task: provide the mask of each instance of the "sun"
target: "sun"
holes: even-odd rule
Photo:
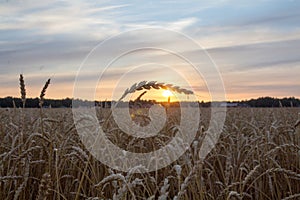
[[[164,90],[162,94],[164,97],[168,97],[173,96],[173,93],[172,92],[168,90]]]

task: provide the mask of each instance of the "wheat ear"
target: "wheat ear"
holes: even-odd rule
[[[40,94],[39,104],[41,108],[44,102],[44,97],[46,93],[46,91],[50,83],[51,79],[49,78],[46,82],[43,88],[42,89],[41,93]]]
[[[42,178],[39,186],[38,197],[37,195],[36,200],[45,200],[49,197],[51,190],[52,183],[50,174],[48,173],[46,173],[42,175]]]
[[[20,81],[20,87],[21,99],[23,104],[23,108],[25,107],[26,95],[25,83],[24,78],[22,74],[20,74],[19,83]]]
[[[194,92],[190,90],[185,89],[178,86],[174,86],[173,84],[157,83],[156,81],[142,81],[138,83],[134,83],[130,88],[127,88],[119,100],[120,101],[125,98],[127,94],[133,93],[136,91],[142,90],[144,89],[148,90],[153,89],[165,89],[170,90],[174,92],[186,94],[187,95],[194,94]]]

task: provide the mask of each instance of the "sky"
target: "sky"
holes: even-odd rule
[[[215,88],[215,77],[206,76],[204,71],[216,68],[222,80],[228,101],[255,98],[264,96],[281,97],[300,97],[300,1],[284,0],[267,0],[245,1],[228,0],[176,1],[172,0],[158,1],[141,0],[125,1],[101,1],[77,0],[69,1],[45,0],[41,1],[25,0],[0,0],[0,97],[13,96],[20,96],[18,79],[20,73],[24,74],[28,97],[37,97],[47,79],[51,77],[51,84],[46,94],[46,98],[59,98],[74,97],[74,87],[79,86],[87,92],[95,91],[94,97],[98,100],[117,98],[122,95],[123,91],[133,84],[144,80],[149,81],[155,80],[193,90],[200,100],[210,100],[210,91]],[[183,55],[196,61],[195,65],[200,67],[200,73],[195,72],[189,64],[177,55]],[[103,64],[120,56],[121,50],[133,50],[129,53],[119,58],[109,67]],[[151,91],[145,98],[155,98],[160,100],[163,98],[160,91]],[[137,48],[146,46],[153,48],[132,51]],[[200,47],[189,45],[191,40]],[[80,72],[80,83],[76,82]],[[182,42],[183,37],[190,42]],[[90,95],[81,95],[82,99]],[[164,49],[156,49],[162,45]],[[171,52],[167,49],[177,50]]]

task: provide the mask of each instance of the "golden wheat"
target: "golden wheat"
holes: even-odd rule
[[[82,143],[76,131],[71,109],[0,109],[0,199],[17,199],[21,200],[34,199],[134,199],[226,199],[300,199],[300,143],[299,108],[234,108],[228,109],[226,122],[219,140],[215,147],[202,162],[198,156],[204,137],[205,132],[208,128],[211,112],[210,108],[201,108],[201,119],[197,136],[187,151],[176,161],[169,166],[154,172],[140,174],[136,172],[142,171],[142,166],[138,166],[125,173],[110,168],[101,163],[93,157]],[[134,152],[143,153],[166,145],[178,131],[175,127],[180,123],[180,108],[170,108],[167,113],[168,121],[157,137],[142,139],[132,137],[121,131],[113,119],[109,119],[105,130],[110,141],[121,148]],[[168,89],[187,94],[192,92],[168,84],[153,82],[139,82],[124,92],[123,97],[138,90],[163,89]],[[107,108],[96,108],[100,125],[106,121],[111,111]],[[20,78],[21,97],[25,100],[26,96],[24,77]],[[40,95],[40,99],[44,98],[46,90],[48,86],[47,81]]]

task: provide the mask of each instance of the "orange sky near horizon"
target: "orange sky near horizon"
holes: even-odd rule
[[[288,96],[282,95],[278,92],[271,93],[267,94],[265,92],[255,93],[250,93],[244,92],[246,93],[237,93],[239,94],[231,93],[226,93],[226,99],[229,101],[237,101],[246,100],[269,96],[271,97],[278,98],[291,97],[300,98],[299,96]],[[51,84],[47,90],[45,98],[53,99],[57,99],[72,98],[73,85],[55,85]],[[141,99],[151,100],[162,101],[167,101],[167,98],[163,96],[163,90],[152,90],[151,92],[147,92]],[[32,86],[26,86],[26,92],[27,98],[35,98],[39,96],[42,88],[43,83],[40,87]],[[5,88],[0,91],[0,96],[3,98],[9,96],[16,97],[20,97],[20,92],[17,83],[15,89],[5,89]],[[195,93],[197,94],[196,98],[200,101],[206,102],[211,100],[208,93]],[[103,95],[101,98],[101,94],[97,95],[99,98],[94,99],[102,101],[107,100],[111,100],[110,94],[108,93]],[[141,91],[138,91],[131,96],[130,99],[133,100],[145,90]],[[176,96],[172,96],[170,101],[177,101]],[[56,91],[57,86],[61,90]],[[189,99],[183,96],[182,98],[187,100]]]

